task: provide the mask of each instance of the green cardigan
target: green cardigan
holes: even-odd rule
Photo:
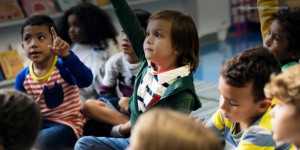
[[[131,130],[136,122],[136,121],[140,114],[138,106],[137,93],[140,83],[147,71],[149,66],[145,57],[143,46],[144,41],[146,37],[143,28],[141,28],[140,24],[136,16],[127,3],[126,0],[110,0],[113,7],[113,10],[117,18],[128,38],[130,42],[135,53],[139,59],[142,64],[141,68],[136,78],[134,87],[134,91],[132,96],[129,101],[131,112]],[[161,107],[168,108],[188,114],[193,110],[196,110],[201,107],[201,102],[196,94],[194,85],[193,80],[193,75],[191,72],[189,75],[181,78],[176,79],[172,84],[171,83],[161,97],[160,101],[156,102],[154,105],[149,108]]]

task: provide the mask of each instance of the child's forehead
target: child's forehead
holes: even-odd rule
[[[24,26],[24,30],[23,35],[24,35],[28,34],[33,35],[41,33],[46,34],[51,34],[50,31],[49,27],[45,25],[32,25],[34,26],[29,25],[25,27]]]
[[[220,92],[220,93],[223,97],[233,101],[240,102],[238,101],[243,101],[247,100],[248,101],[252,99],[253,100],[254,98],[252,93],[253,91],[252,86],[252,82],[247,83],[245,86],[241,87],[234,86],[228,83],[231,81],[226,81],[226,79],[224,77],[220,76],[219,80],[219,84],[218,88]]]
[[[164,28],[169,29],[172,27],[172,22],[171,20],[161,19],[152,19],[150,20],[149,20],[148,24],[147,29],[155,29],[159,28],[160,29]]]

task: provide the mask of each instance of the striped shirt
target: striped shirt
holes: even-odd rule
[[[28,67],[23,69],[18,75],[16,81],[16,90],[25,92],[35,100],[39,105],[42,116],[44,120],[48,120],[54,122],[68,126],[72,128],[75,134],[78,139],[82,136],[83,130],[83,126],[85,122],[85,118],[80,112],[81,103],[79,97],[78,87],[76,81],[72,83],[72,79],[76,78],[76,76],[70,76],[72,68],[67,69],[61,66],[68,65],[60,59],[59,62],[56,56],[51,69],[46,76],[40,78],[36,77],[33,71],[33,64],[31,63]],[[74,66],[70,65],[75,68],[74,69],[78,68],[78,70],[84,70],[88,71],[80,76],[85,76],[86,80],[80,82],[87,82],[85,86],[87,86],[89,82],[89,76],[92,81],[92,75],[91,71],[80,62],[76,55],[72,54],[67,61],[75,62]],[[79,87],[83,85],[78,83]]]
[[[224,132],[225,140],[225,144],[226,150],[262,150],[292,150],[296,147],[293,145],[288,143],[276,142],[272,139],[272,132],[271,128],[272,128],[270,123],[271,117],[269,113],[271,109],[270,107],[265,113],[263,113],[261,117],[257,120],[250,126],[242,131],[238,133],[235,133],[236,127],[236,123],[232,123],[223,118],[223,116],[220,110],[220,109],[214,114],[208,123],[207,123],[209,127],[217,133],[221,133]]]
[[[160,101],[161,97],[165,91],[169,86],[171,84],[177,79],[183,77],[188,76],[190,72],[190,66],[188,65],[183,66],[175,69],[163,72],[156,72],[153,67],[154,65],[151,61],[150,64],[146,74],[145,75],[138,88],[137,94],[138,96],[138,103],[140,114],[144,112],[152,106],[159,101]]]

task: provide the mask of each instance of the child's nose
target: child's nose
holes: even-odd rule
[[[32,39],[30,44],[31,46],[29,47],[33,48],[37,47],[38,44],[36,40]]]
[[[220,99],[219,106],[220,104],[220,109],[225,110],[227,109],[225,100],[224,99],[221,95],[220,97]]]
[[[270,47],[271,46],[272,38],[271,40],[270,36],[266,36],[264,40],[264,43],[263,43],[265,47]]]

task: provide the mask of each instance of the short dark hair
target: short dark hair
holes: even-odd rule
[[[58,31],[56,25],[55,25],[53,20],[48,16],[44,15],[34,15],[36,16],[29,17],[22,26],[21,29],[21,33],[22,39],[23,41],[23,36],[24,28],[27,26],[33,26],[37,25],[40,26],[44,25],[48,27],[50,33],[52,36],[51,27],[55,27],[54,28],[56,32]]]
[[[265,48],[261,46],[256,46],[258,47],[250,48],[238,54],[229,60],[225,60],[221,69],[219,73],[225,80],[226,84],[236,87],[244,87],[248,85],[248,83],[252,82],[252,94],[254,98],[254,102],[260,101],[266,98],[263,90],[266,83],[270,82],[270,75],[274,73],[277,74],[281,72],[281,65],[275,54],[269,51]]]
[[[37,103],[31,98],[25,94],[16,91],[0,90],[0,126],[1,124],[0,133],[0,144],[7,150],[29,150],[33,145],[38,134],[42,127],[42,119],[39,107]]]
[[[91,44],[93,43],[102,48],[108,47],[108,39],[112,39],[116,44],[117,42],[116,37],[117,33],[115,28],[111,20],[111,19],[103,10],[96,6],[92,4],[87,3],[83,3],[72,7],[64,13],[59,22],[58,25],[60,37],[70,44],[72,43],[68,33],[69,29],[68,21],[68,17],[71,15],[75,15],[77,16],[79,21],[80,35],[81,39],[85,40]]]
[[[287,31],[289,35],[289,45],[288,50],[294,52],[300,52],[300,25],[299,27],[300,21],[300,7],[289,7],[285,9],[279,9],[275,14],[274,12],[271,16],[271,18],[277,20],[280,25],[284,27]]]
[[[147,28],[148,23],[148,19],[151,15],[151,13],[147,11],[140,9],[134,9],[133,11],[137,17],[140,23],[142,28],[144,28],[145,31]]]
[[[183,13],[179,11],[167,10],[161,10],[163,11],[159,11],[154,14],[150,16],[149,21],[159,19],[167,20],[168,21],[172,21],[171,37],[171,41],[172,47],[174,47],[179,53],[177,59],[179,66],[190,65],[190,69],[191,73],[192,73],[196,72],[199,62],[200,45],[199,40],[197,29],[195,24],[193,20],[190,15],[186,14]]]

